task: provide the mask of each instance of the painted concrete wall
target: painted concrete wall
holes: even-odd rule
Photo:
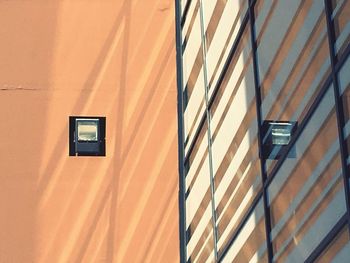
[[[178,262],[177,147],[174,3],[169,0],[106,0],[72,1],[12,0],[0,2],[0,233],[0,262]],[[68,157],[68,117],[76,115],[107,116],[106,157]]]

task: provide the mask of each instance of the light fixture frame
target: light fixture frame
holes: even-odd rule
[[[265,160],[270,159],[276,160],[279,159],[284,148],[286,148],[289,144],[298,127],[298,122],[296,121],[283,121],[269,120],[265,120],[262,125],[263,139],[263,149],[262,156]],[[290,131],[288,143],[281,144],[273,143],[274,137],[273,139],[273,134],[274,126],[291,126],[289,130]],[[296,151],[295,147],[292,147],[287,156],[287,158],[296,158]]]
[[[106,154],[105,138],[106,132],[106,117],[86,116],[69,116],[69,156],[105,156]],[[79,126],[83,122],[89,122],[93,122],[92,121],[97,123],[97,140],[79,140],[78,136],[78,132]]]

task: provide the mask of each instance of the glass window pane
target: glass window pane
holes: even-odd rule
[[[224,262],[235,262],[239,263],[244,262],[268,262],[267,257],[267,252],[265,226],[264,212],[262,199],[261,199],[243,227],[235,240],[230,247],[223,261]]]
[[[350,153],[350,73],[349,75],[350,67],[350,60],[349,57],[340,70],[338,75],[340,86],[340,92],[343,103],[345,118],[344,117],[345,125],[343,129],[345,137],[346,144],[348,149],[348,153]],[[347,156],[347,164],[350,170],[350,156]]]
[[[190,146],[195,138],[196,133],[199,128],[200,123],[202,118],[205,113],[206,105],[205,106],[204,87],[204,80],[203,76],[200,77],[201,83],[195,90],[195,94],[192,97],[184,114],[184,118],[185,140],[185,154],[187,154],[190,148]]]
[[[296,152],[296,158],[285,160],[268,188],[270,203],[272,229],[271,234],[274,252],[274,261],[279,262],[303,262],[327,234],[346,211],[345,198],[341,166],[333,86],[331,86],[321,101],[316,111],[311,118],[295,144]]]
[[[190,35],[191,33],[192,35],[192,31],[199,9],[199,0],[189,0],[187,13],[186,14],[185,21],[183,22],[182,29],[182,37],[183,43],[186,43],[187,42]],[[183,6],[182,6],[183,8],[185,7]]]
[[[345,49],[349,44],[350,40],[350,1],[346,0],[332,0],[332,8],[333,6],[332,18],[334,22],[335,30],[335,35],[336,39],[335,48],[336,54],[337,52],[340,57],[342,55]]]
[[[261,188],[261,179],[257,132],[256,105],[250,33],[249,26],[244,31],[236,52],[231,61],[221,86],[210,109],[210,113],[212,117],[211,121],[213,162],[215,193],[215,199],[219,245],[220,252],[225,246]]]
[[[350,257],[350,247],[349,230],[346,226],[335,238],[315,262],[319,263],[340,262],[348,262]]]
[[[206,37],[207,57],[206,55],[209,96],[213,95],[214,88],[217,84],[220,75],[223,69],[231,48],[236,38],[244,17],[247,12],[248,2],[247,0],[221,0],[217,1],[207,0],[203,3],[209,2],[216,3],[212,16],[210,17],[210,21],[206,30]],[[209,21],[209,18],[205,19]]]
[[[204,260],[210,256],[214,246],[213,235],[212,212],[210,181],[208,145],[208,141],[207,122],[205,122],[200,131],[192,151],[189,156],[186,165],[186,213],[187,235],[187,258],[193,262],[199,260]]]
[[[257,14],[256,22],[257,34],[257,49],[262,100],[262,120],[289,121],[302,121],[330,72],[330,64],[326,20],[323,1],[302,0],[288,1],[266,1],[258,0],[255,10]],[[267,159],[268,174],[276,162],[275,161]]]
[[[190,8],[186,18],[186,22],[182,30],[183,38],[183,71],[184,69],[183,79],[184,83],[183,83],[185,102],[185,108],[187,105],[187,103],[190,99],[194,89],[201,70],[203,65],[202,48],[201,27],[200,10],[199,12],[200,1],[196,0],[191,2]],[[202,85],[200,88],[204,88]]]
[[[199,1],[191,1],[190,8],[186,18],[186,21],[182,29],[183,39],[183,91],[184,107],[185,111],[184,116],[185,150],[186,155],[197,131],[201,119],[205,111],[205,92],[203,58],[201,31],[201,21],[200,16]]]
[[[210,255],[214,248],[213,230],[212,226],[212,222],[210,219],[206,224],[206,225],[203,231],[200,231],[200,233],[199,237],[192,241],[188,242],[187,249],[188,253],[187,257],[189,262],[205,262]]]
[[[206,232],[206,236],[205,234],[200,241],[201,242],[198,242],[196,247],[192,254],[188,257],[188,262],[206,262],[206,261],[210,262],[214,262],[214,258],[213,260],[208,260],[208,259],[214,256],[214,243],[212,227],[211,229],[209,226]]]
[[[193,185],[197,178],[200,172],[203,167],[205,161],[208,157],[208,137],[207,126],[207,122],[206,120],[199,132],[198,136],[190,153],[188,157],[188,159],[185,165],[186,165],[186,169],[185,173],[186,177],[186,189],[188,192],[192,190]]]

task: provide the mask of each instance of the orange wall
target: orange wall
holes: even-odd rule
[[[0,2],[0,196],[0,262],[178,262],[177,145],[174,4],[171,0],[90,0],[84,1],[44,0],[13,0]],[[68,117],[72,115],[88,115],[107,116],[106,157],[68,157]]]

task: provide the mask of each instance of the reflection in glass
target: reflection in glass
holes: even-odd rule
[[[188,260],[195,262],[199,260],[204,261],[210,256],[213,249],[213,227],[211,219],[212,217],[212,209],[209,174],[209,167],[208,144],[207,140],[208,136],[207,129],[207,122],[205,122],[196,140],[193,148],[188,158],[187,165],[188,171],[186,175],[186,203],[187,243],[187,252]]]
[[[223,262],[235,262],[239,263],[244,262],[268,262],[267,257],[267,248],[265,236],[265,225],[263,203],[262,198],[260,200],[251,214],[243,227],[235,240],[229,248]]]
[[[347,227],[345,227],[332,241],[315,262],[319,263],[340,262],[346,262],[349,260],[350,256],[350,246],[349,231]]]
[[[297,121],[301,123],[330,73],[330,65],[326,20],[323,1],[300,0],[290,1],[266,1],[258,0],[255,9],[257,16],[256,20],[257,36],[257,50],[260,82],[262,98],[262,104],[261,108],[263,120]],[[266,163],[269,175],[276,162],[272,156]]]
[[[333,10],[332,12],[332,16],[335,28],[335,35],[336,39],[335,46],[335,50],[338,54],[338,56],[343,54],[350,41],[350,1],[338,0],[333,0],[331,1]]]
[[[224,77],[217,94],[210,109],[211,120],[213,164],[216,212],[217,220],[218,249],[220,254],[228,243],[232,235],[249,208],[260,189],[262,185],[261,181],[257,131],[258,131],[256,116],[256,105],[252,56],[251,41],[250,37],[251,33],[249,27],[246,27],[238,44],[235,54],[231,59]]]
[[[320,241],[327,235],[334,225],[346,213],[345,196],[342,175],[339,145],[333,86],[330,86],[315,112],[296,142],[297,158],[285,160],[268,188],[268,195],[270,200],[271,220],[272,228],[271,235],[273,246],[275,262],[303,262],[312,252]]]
[[[342,67],[339,72],[338,77],[340,85],[340,91],[344,109],[344,125],[343,129],[345,141],[348,151],[348,153],[350,153],[350,76],[349,72],[350,64],[350,60],[349,57]],[[350,169],[350,156],[348,155],[346,158],[347,165],[348,165]]]

